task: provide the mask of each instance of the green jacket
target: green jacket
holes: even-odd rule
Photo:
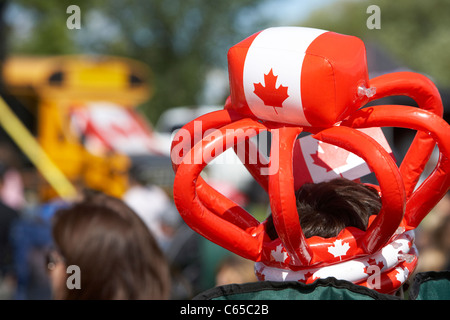
[[[304,284],[300,282],[292,281],[285,282],[265,281],[256,282],[241,284],[232,284],[212,288],[196,296],[193,300],[401,300],[405,299],[412,300],[450,300],[450,271],[442,272],[430,272],[418,273],[412,280],[403,297],[395,295],[382,294],[362,286],[356,285],[350,282],[333,278],[320,279],[311,284]]]

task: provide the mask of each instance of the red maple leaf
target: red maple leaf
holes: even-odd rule
[[[344,149],[335,146],[330,144],[319,141],[319,146],[322,148],[323,152],[322,154],[318,149],[315,154],[311,154],[312,160],[313,158],[313,163],[321,167],[325,168],[327,172],[347,164],[347,159],[350,153],[350,152]]]
[[[377,266],[379,269],[380,270],[384,267],[384,263],[382,261],[376,262],[376,260],[372,258],[368,260],[368,262],[369,266]],[[373,271],[369,271],[368,268],[368,267],[364,267],[364,272],[368,274],[372,274]]]
[[[289,96],[287,93],[288,87],[281,85],[276,89],[276,83],[278,76],[275,76],[271,68],[268,74],[264,74],[264,78],[265,86],[260,83],[254,83],[254,88],[255,88],[254,92],[258,97],[262,99],[265,105],[274,107],[275,112],[277,113],[275,107],[283,108],[282,104],[284,100],[286,100]]]

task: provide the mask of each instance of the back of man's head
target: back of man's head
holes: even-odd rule
[[[338,178],[329,181],[317,183],[306,183],[301,188],[296,191],[296,202],[302,230],[306,238],[314,236],[319,236],[325,238],[336,237],[340,231],[347,227],[355,227],[365,231],[367,227],[370,215],[378,214],[381,208],[381,201],[377,191],[373,188],[366,185],[342,178]],[[277,237],[273,224],[272,215],[267,220],[266,230],[272,239]]]

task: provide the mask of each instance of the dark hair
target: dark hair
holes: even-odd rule
[[[55,245],[64,259],[67,266],[76,264],[80,269],[81,277],[81,289],[65,289],[60,299],[87,299],[91,300],[122,299],[169,299],[170,281],[168,264],[155,239],[138,215],[121,200],[101,193],[90,193],[80,202],[68,208],[59,210],[54,216],[52,233]]]
[[[296,191],[296,204],[302,230],[306,238],[317,236],[328,238],[337,236],[341,230],[349,226],[358,228],[362,230],[366,230],[370,216],[378,213],[381,208],[381,199],[377,192],[373,187],[342,178],[338,178],[329,181],[317,183],[306,183]],[[274,227],[272,215],[267,218],[266,227],[266,231],[271,239],[277,238],[278,236]]]

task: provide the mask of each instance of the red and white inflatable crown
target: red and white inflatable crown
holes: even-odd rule
[[[332,276],[370,287],[382,292],[392,292],[402,284],[417,263],[413,231],[450,188],[450,126],[442,119],[443,107],[438,90],[428,78],[414,72],[399,72],[368,79],[365,49],[363,42],[357,38],[317,29],[294,27],[268,28],[231,47],[228,56],[231,94],[223,110],[206,114],[186,124],[173,139],[171,153],[175,173],[174,188],[174,201],[182,217],[191,228],[208,239],[237,254],[256,262],[255,269],[259,278],[269,280],[296,280],[308,283],[320,278]],[[296,206],[295,190],[305,182],[329,179],[334,174],[341,176],[353,172],[349,179],[356,179],[353,169],[343,165],[350,161],[351,155],[360,168],[362,161],[366,166],[362,173],[373,172],[377,178],[382,210],[371,218],[366,232],[349,226],[335,238],[323,238],[316,236],[306,239],[302,231]],[[274,225],[279,236],[277,240],[270,240],[265,230],[265,221],[260,222],[244,209],[211,187],[200,175],[207,164],[228,148],[234,148],[244,165],[269,196]],[[384,138],[378,137],[381,127],[400,127],[416,130],[417,134],[401,164],[397,165]],[[271,133],[270,162],[266,164],[251,152],[259,152],[250,138],[265,131]],[[414,99],[418,106],[380,105],[365,107],[368,102],[392,95],[404,95]],[[436,144],[441,155],[435,169],[418,187],[417,183]],[[311,133],[307,138],[316,142],[316,149],[308,152],[303,140],[298,138],[303,131]],[[371,286],[369,279],[377,267],[379,272],[378,282]],[[314,154],[315,169],[311,169],[309,158]],[[245,153],[238,152],[241,145]],[[199,121],[201,132],[197,132]]]

